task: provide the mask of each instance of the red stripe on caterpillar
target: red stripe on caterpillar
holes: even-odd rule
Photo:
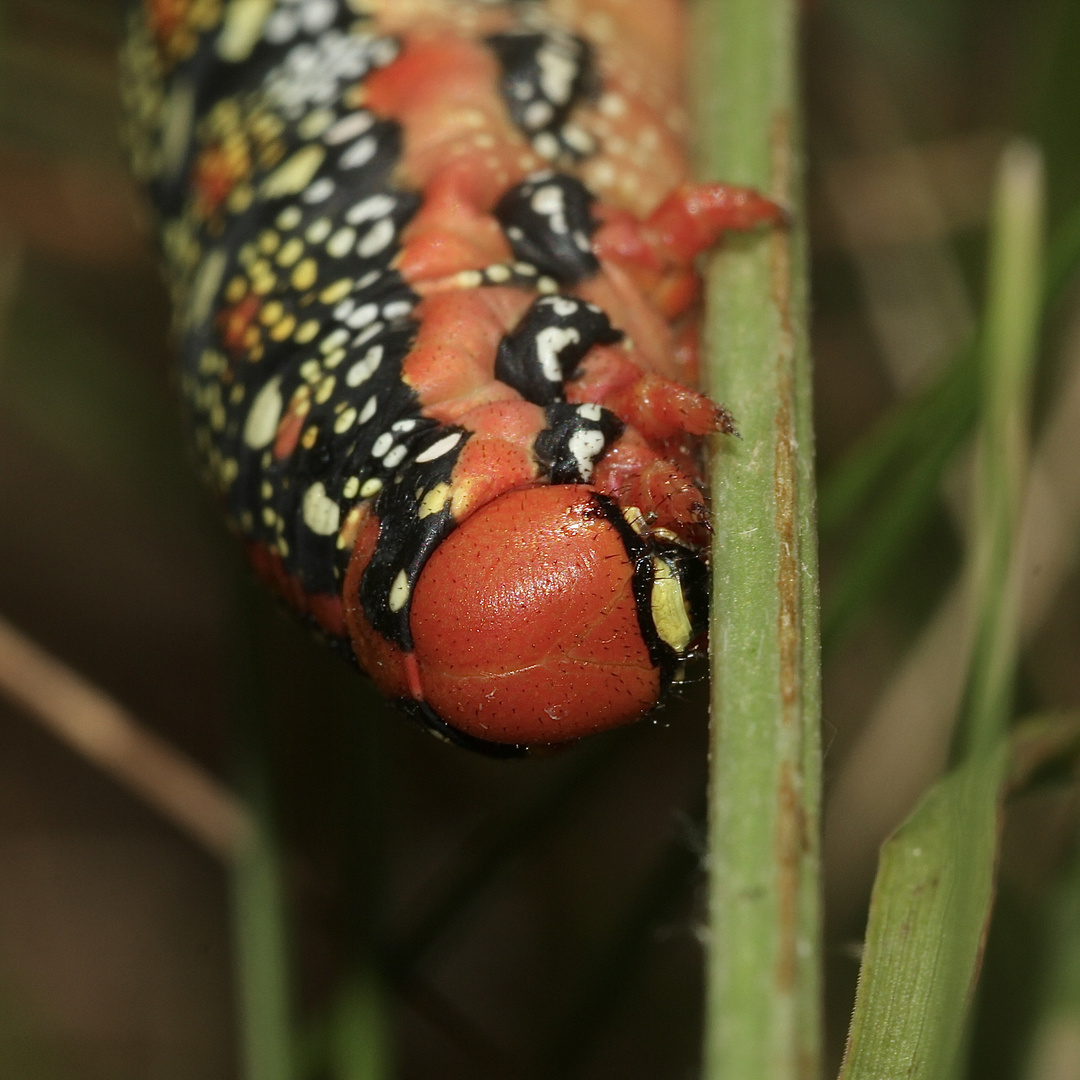
[[[127,104],[135,164],[158,208],[176,315],[182,388],[200,458],[262,578],[424,723],[457,742],[512,752],[530,745],[561,742],[636,719],[649,710],[705,632],[707,528],[695,439],[734,428],[730,415],[695,391],[698,281],[692,261],[727,229],[781,223],[780,209],[751,190],[687,183],[676,58],[681,39],[681,5],[672,0],[619,4],[580,0],[563,25],[536,0],[281,0],[262,6],[239,0],[150,0],[134,22],[125,55]]]

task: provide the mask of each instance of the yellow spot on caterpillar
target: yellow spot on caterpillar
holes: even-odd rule
[[[320,294],[319,298],[322,303],[327,304],[335,304],[349,294],[353,286],[352,280],[348,278],[344,278],[335,282],[323,290]]]
[[[279,266],[286,267],[293,265],[300,257],[303,253],[304,249],[304,242],[298,237],[291,237],[277,253],[276,261]]]
[[[318,436],[318,429],[314,424],[304,430],[301,440],[301,445],[306,449],[311,449],[317,440]]]
[[[263,307],[260,313],[259,318],[262,323],[267,326],[271,326],[279,321],[284,313],[284,306],[278,301],[272,301]]]
[[[306,258],[298,264],[292,274],[291,281],[293,287],[299,290],[307,290],[314,285],[317,279],[317,265],[314,259]]]
[[[450,497],[451,488],[447,482],[441,482],[434,487],[421,499],[418,514],[419,519],[423,519],[441,511],[446,505]]]
[[[325,377],[319,385],[315,393],[314,398],[316,404],[322,404],[329,400],[333,392],[336,382],[335,376],[330,375]]]
[[[264,198],[270,199],[299,193],[308,186],[321,164],[325,156],[325,150],[319,145],[309,144],[296,152],[276,169],[262,184],[261,193]]]
[[[291,336],[296,326],[296,320],[294,316],[290,314],[281,319],[270,331],[269,334],[270,338],[276,341],[283,341]]]
[[[295,341],[300,344],[305,344],[313,340],[317,335],[321,326],[318,321],[313,319],[307,321],[300,325],[295,334]]]

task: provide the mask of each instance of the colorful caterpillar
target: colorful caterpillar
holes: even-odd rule
[[[423,723],[457,742],[509,754],[632,721],[652,708],[704,634],[707,604],[706,527],[695,441],[733,426],[727,413],[695,391],[697,278],[692,261],[725,230],[780,221],[778,207],[749,190],[688,183],[680,89],[681,2],[662,0],[144,0],[125,48],[125,99],[135,166],[158,208],[181,357],[180,381],[200,459],[260,575],[297,611]]]

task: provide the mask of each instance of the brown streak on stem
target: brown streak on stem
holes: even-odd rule
[[[778,776],[776,838],[779,934],[776,977],[779,991],[792,993],[797,975],[798,901],[803,830],[800,811],[798,762],[801,670],[799,551],[797,520],[796,445],[794,430],[795,396],[795,342],[791,314],[792,295],[790,233],[779,228],[770,237],[771,298],[779,321],[776,364],[777,374],[777,407],[774,420],[774,472],[775,524],[778,547],[777,573],[780,713],[778,736],[782,743],[780,771]],[[776,113],[771,132],[772,168],[772,196],[783,204],[789,200],[791,183],[790,120],[785,110]]]

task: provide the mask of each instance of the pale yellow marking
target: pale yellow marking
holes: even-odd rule
[[[418,517],[423,519],[441,511],[449,501],[451,490],[450,484],[446,482],[441,482],[427,492],[420,502]]]
[[[639,507],[633,506],[628,506],[623,509],[622,514],[627,523],[637,535],[641,535],[645,532],[646,526],[646,522]]]
[[[261,193],[266,198],[275,198],[299,193],[308,186],[321,164],[325,156],[325,148],[310,143],[296,152],[276,169],[262,184]]]
[[[237,64],[248,57],[261,36],[264,24],[273,6],[273,0],[231,0],[225,12],[221,31],[218,37],[217,48],[218,54],[226,61]]]
[[[285,267],[293,265],[300,257],[303,253],[304,249],[304,242],[298,237],[292,237],[281,248],[276,257],[276,261],[280,266]]]
[[[334,430],[336,434],[344,434],[355,423],[357,416],[357,412],[355,408],[349,407],[338,417],[334,424]]]
[[[667,563],[658,557],[653,556],[654,580],[651,593],[651,610],[654,624],[661,639],[678,653],[684,652],[692,639],[693,633],[679,581]]]
[[[302,504],[302,516],[306,526],[318,535],[329,536],[337,532],[340,524],[340,511],[336,502],[328,497],[323,483],[317,482],[307,489],[303,497]]]
[[[275,324],[269,332],[269,336],[276,341],[283,341],[291,336],[296,327],[296,320],[294,316],[289,314]]]
[[[306,258],[297,265],[291,276],[291,282],[294,288],[301,290],[306,290],[312,287],[317,279],[317,265],[314,259]]]
[[[409,598],[410,588],[406,574],[404,570],[398,572],[389,592],[388,603],[390,610],[395,613],[403,609]]]
[[[336,378],[332,375],[328,375],[322,380],[317,389],[314,396],[314,400],[316,404],[324,404],[332,396],[336,383]]]
[[[296,332],[295,337],[296,342],[303,344],[308,343],[316,337],[320,328],[319,321],[312,319],[300,325]]]
[[[270,326],[278,322],[282,317],[284,313],[284,306],[278,301],[271,301],[262,308],[259,316],[260,322],[267,326]]]
[[[329,304],[335,304],[346,297],[352,289],[353,285],[352,279],[347,278],[343,278],[325,288],[320,294],[319,298],[322,303]]]

